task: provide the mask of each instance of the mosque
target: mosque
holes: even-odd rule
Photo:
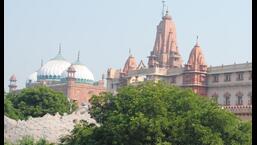
[[[252,115],[252,63],[246,63],[217,66],[213,67],[206,64],[205,58],[197,37],[197,41],[193,47],[186,64],[183,63],[177,43],[175,23],[167,10],[163,15],[161,21],[157,27],[156,36],[153,48],[148,57],[148,61],[147,65],[141,60],[138,65],[135,57],[130,53],[125,63],[123,69],[119,69],[109,68],[107,71],[107,90],[114,93],[119,88],[126,85],[134,85],[140,82],[150,80],[157,81],[161,80],[173,85],[179,86],[183,88],[190,88],[194,92],[200,95],[208,97],[220,105],[223,109],[228,109],[243,119],[251,119]]]
[[[79,106],[83,105],[88,103],[89,99],[93,96],[105,91],[104,82],[103,77],[100,81],[95,81],[92,73],[80,60],[80,55],[79,53],[76,61],[72,63],[68,61],[62,56],[61,51],[61,47],[59,44],[59,51],[57,55],[53,58],[49,60],[46,64],[41,63],[41,67],[30,75],[29,76],[26,82],[26,87],[31,87],[39,85],[45,85],[57,91],[62,92],[71,100],[77,102]],[[9,92],[18,91],[16,83],[17,80],[15,75],[12,75],[10,79]]]

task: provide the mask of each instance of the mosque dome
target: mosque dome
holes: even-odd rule
[[[59,54],[58,52],[57,56],[50,60],[44,65],[39,69],[38,74],[39,79],[60,79],[62,74],[71,64],[71,63],[64,59],[61,54],[61,50],[59,50]]]
[[[31,74],[29,76],[27,80],[27,83],[33,83],[37,81],[37,71],[36,71]]]
[[[73,68],[74,70],[75,68],[75,78],[77,82],[81,82],[92,83],[94,82],[94,78],[93,74],[85,65],[80,62],[79,58],[79,54],[78,53],[78,57],[77,61],[72,64]],[[67,74],[68,67],[62,74],[62,78],[66,78],[68,73]]]
[[[84,65],[80,64],[74,64],[72,65],[75,70],[75,78],[77,81],[86,82],[92,82],[94,81],[94,77],[92,72]],[[67,68],[62,74],[62,78],[66,78],[68,73],[67,72]]]

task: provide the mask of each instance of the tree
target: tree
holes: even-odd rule
[[[76,107],[75,103],[71,102],[69,102],[66,96],[62,93],[55,91],[52,89],[48,87],[44,86],[35,86],[37,87],[27,88],[23,89],[20,93],[16,94],[10,93],[5,97],[4,103],[4,107],[5,115],[14,119],[27,119],[29,116],[34,117],[40,117],[48,113],[54,115],[57,111],[61,114],[65,113],[70,113],[76,109]]]
[[[21,138],[23,139],[18,140],[16,144],[13,144],[5,141],[4,144],[5,145],[56,145],[52,143],[50,143],[46,140],[42,138],[37,141],[32,137],[30,136],[25,136],[23,137]]]
[[[4,100],[4,115],[5,115],[16,120],[19,119],[20,114],[19,113],[17,109],[13,107],[13,105],[11,101],[11,99],[14,99],[12,98],[16,96],[16,95],[12,93],[9,93],[5,95]]]
[[[98,96],[94,96],[91,101],[92,105],[90,113],[100,125],[100,127],[84,125],[78,126],[73,130],[71,135],[62,140],[62,144],[71,145],[71,144],[104,145],[176,145],[180,144],[189,145],[229,145],[231,144],[250,145],[252,140],[251,135],[251,123],[247,123],[243,122],[233,114],[220,108],[217,104],[209,100],[207,97],[199,96],[191,91],[183,89],[160,82],[159,83],[147,82],[136,86],[127,86],[120,89],[116,95],[109,93],[103,93]],[[79,139],[84,137],[84,140]]]

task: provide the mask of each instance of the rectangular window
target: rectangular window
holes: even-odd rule
[[[213,82],[219,82],[219,75],[214,75],[213,78]]]
[[[243,80],[243,72],[239,72],[238,74],[237,72],[237,80],[240,80],[238,81]]]
[[[228,97],[225,97],[225,105],[230,105],[230,97],[226,96]]]
[[[229,73],[230,74],[225,74],[225,78],[224,81],[231,81],[231,74]]]
[[[243,105],[243,97],[242,96],[238,96],[237,99],[237,105]]]

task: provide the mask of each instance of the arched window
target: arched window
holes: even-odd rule
[[[236,102],[237,100],[236,104],[239,105],[243,105],[243,94],[239,91],[240,92],[236,93],[237,98]]]
[[[224,94],[224,105],[228,105],[226,106],[230,105],[230,98],[231,94],[227,92]]]

